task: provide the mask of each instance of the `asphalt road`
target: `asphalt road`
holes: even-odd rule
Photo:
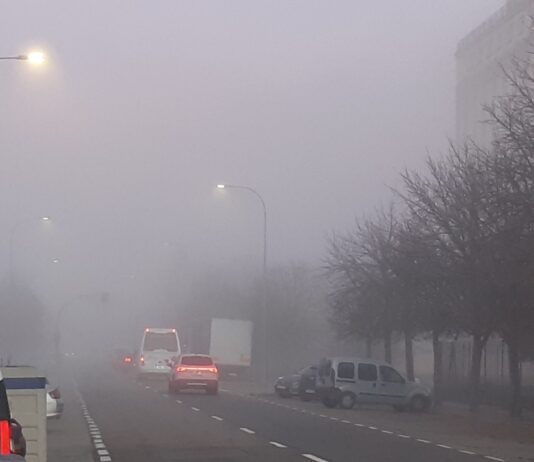
[[[355,421],[351,414],[340,412],[339,418],[322,414],[320,405],[312,408],[294,406],[291,400],[283,400],[272,397],[250,397],[223,391],[216,397],[193,392],[168,395],[165,381],[157,380],[139,382],[128,376],[110,370],[94,371],[77,373],[78,386],[85,403],[84,409],[93,437],[97,439],[100,453],[95,455],[96,460],[129,462],[166,461],[294,461],[423,462],[474,462],[485,459],[481,456],[463,453],[425,441],[367,426]]]

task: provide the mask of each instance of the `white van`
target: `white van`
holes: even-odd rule
[[[138,363],[138,375],[141,376],[147,374],[161,374],[167,376],[170,371],[170,365],[173,359],[181,354],[180,341],[176,329],[172,328],[146,328],[144,332],[139,352]]]
[[[427,411],[432,402],[432,393],[430,388],[418,382],[408,382],[400,373],[387,363],[364,359],[339,357],[324,359],[320,362],[316,388],[319,395],[324,405],[328,407],[335,407],[339,406],[345,409],[350,409],[357,403],[384,404],[390,404],[397,410],[409,409],[415,412]]]

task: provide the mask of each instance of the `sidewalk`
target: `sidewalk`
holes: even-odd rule
[[[65,406],[63,416],[59,419],[48,419],[47,424],[48,450],[48,462],[93,462],[93,448],[89,436],[86,423],[83,418],[80,406],[72,382],[66,379],[62,385],[61,391]]]

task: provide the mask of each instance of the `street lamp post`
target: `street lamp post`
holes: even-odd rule
[[[46,59],[44,53],[38,51],[34,51],[29,53],[15,56],[0,56],[0,60],[13,60],[26,61],[32,64],[43,64]]]
[[[267,209],[265,201],[261,195],[252,187],[244,185],[222,184],[218,184],[217,188],[221,190],[228,189],[239,189],[248,191],[254,195],[260,202],[263,210],[263,269],[262,312],[262,324],[263,330],[262,334],[263,338],[264,368],[263,372],[264,376],[263,379],[266,384],[268,380],[268,331],[267,324],[268,320],[267,311]]]
[[[11,229],[9,241],[9,272],[11,285],[15,284],[14,283],[15,275],[14,276],[15,270],[14,258],[15,246],[15,239],[16,233],[20,228],[22,226],[28,222],[27,220],[23,220],[14,224]],[[40,221],[45,222],[49,222],[51,217],[46,216],[40,217]]]

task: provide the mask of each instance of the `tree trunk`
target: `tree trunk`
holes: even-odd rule
[[[415,380],[414,362],[413,348],[413,344],[412,335],[408,328],[406,329],[404,334],[405,342],[405,351],[406,373],[407,378],[410,382]]]
[[[389,364],[393,363],[392,362],[392,347],[391,330],[390,332],[389,330],[385,332],[384,337],[384,351],[385,361]]]
[[[514,338],[507,341],[508,348],[509,368],[509,375],[511,387],[510,406],[510,413],[511,417],[516,418],[521,417],[522,411],[522,387],[521,366],[520,357],[517,339]]]
[[[371,359],[373,354],[373,341],[372,337],[368,336],[365,340],[366,340],[366,357],[367,359]]]
[[[434,368],[433,369],[434,395],[434,406],[438,406],[441,405],[442,399],[443,372],[442,359],[442,346],[440,340],[440,332],[434,329],[432,333]]]
[[[470,409],[473,413],[477,411],[480,403],[480,382],[481,368],[482,354],[485,343],[486,343],[484,339],[481,335],[473,335],[473,341],[472,356],[470,376]]]

